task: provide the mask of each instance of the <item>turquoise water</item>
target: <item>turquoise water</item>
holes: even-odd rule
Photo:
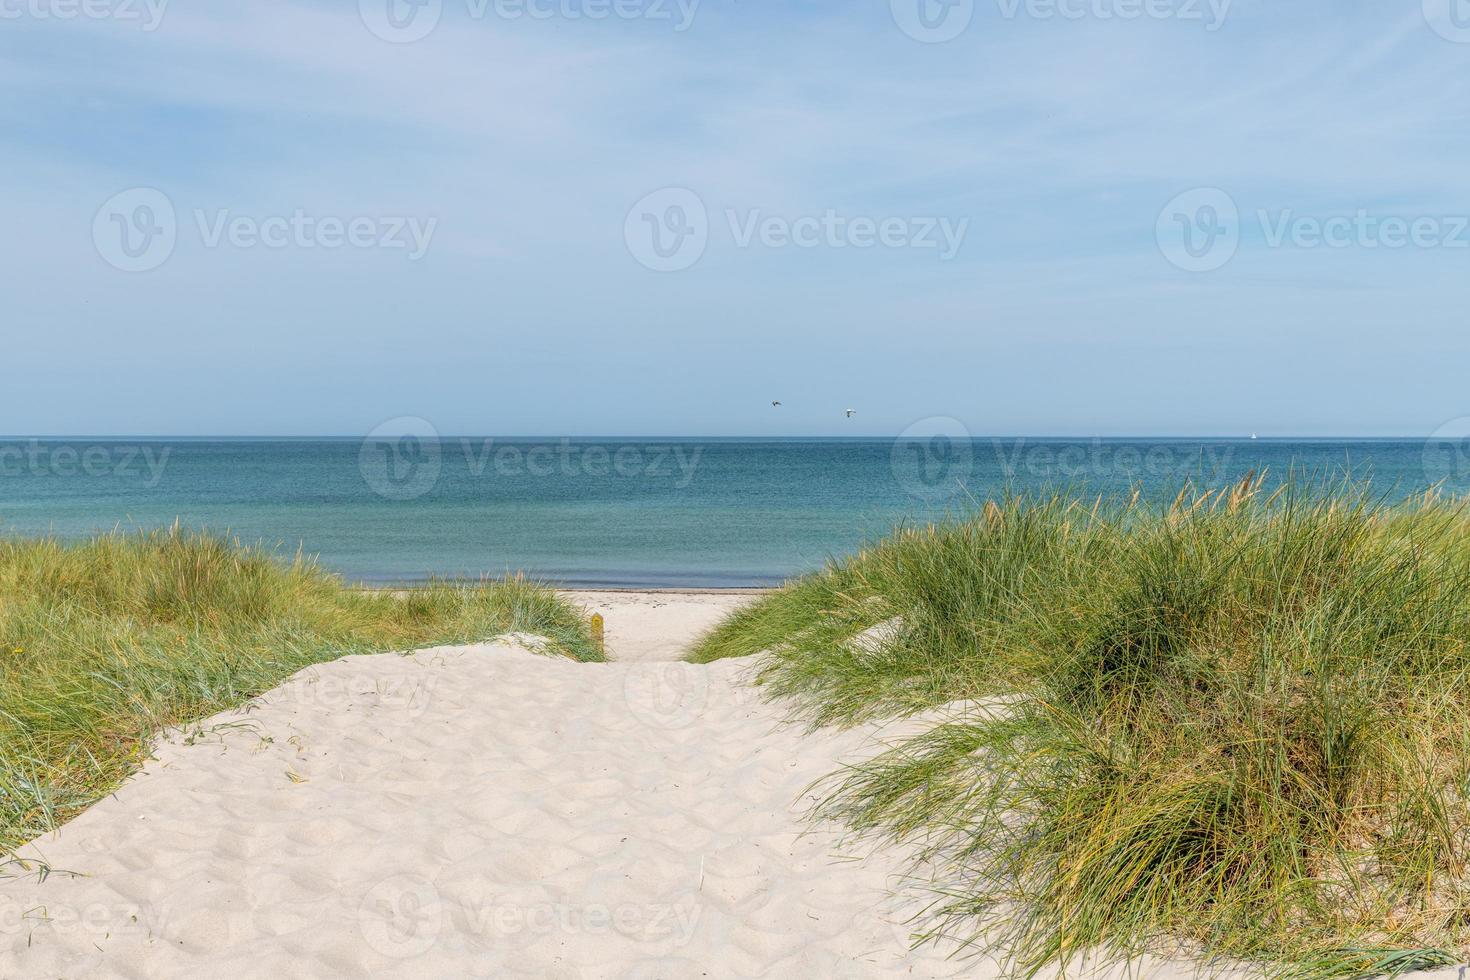
[[[1125,440],[957,439],[941,435],[905,440],[410,439],[374,440],[0,440],[0,534],[80,537],[115,527],[156,527],[181,522],[316,555],[325,565],[357,581],[383,583],[520,571],[575,586],[738,586],[771,585],[852,550],[901,521],[931,518],[1005,491],[1059,488],[1114,494],[1139,486],[1151,496],[1170,496],[1190,476],[1218,484],[1262,468],[1279,477],[1293,468],[1320,475],[1352,474],[1395,496],[1470,477],[1463,446],[1392,440]]]

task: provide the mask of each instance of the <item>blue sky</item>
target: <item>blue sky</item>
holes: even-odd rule
[[[1470,32],[1443,2],[1238,0],[1020,0],[789,2],[658,0],[582,0],[432,0],[419,12],[397,0],[398,25],[434,28],[411,44],[384,40],[387,0],[249,3],[91,0],[93,16],[70,16],[82,0],[0,0],[0,315],[9,369],[0,388],[0,432],[33,434],[361,434],[396,416],[424,417],[444,434],[893,434],[924,418],[948,415],[979,434],[1425,434],[1468,414],[1470,259]],[[1237,211],[1195,270],[1170,233],[1205,236],[1219,192]],[[140,271],[127,271],[118,236],[159,228],[158,193],[173,211],[170,236],[147,238]],[[663,272],[639,235],[686,229],[703,228]],[[1313,226],[1359,217],[1335,247],[1314,240]],[[911,36],[920,1],[949,41]],[[1394,247],[1395,221],[1417,229],[1418,242]]]

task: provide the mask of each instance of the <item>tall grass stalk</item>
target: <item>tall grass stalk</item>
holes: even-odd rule
[[[464,588],[440,584],[398,595],[356,592],[299,555],[285,562],[268,551],[177,528],[153,533],[111,535],[78,545],[51,540],[0,541],[0,852],[7,852],[63,822],[113,788],[140,764],[158,730],[245,703],[306,666],[349,655],[481,640],[513,630],[547,636],[553,652],[583,660],[597,659],[581,612],[549,590],[517,577]]]
[[[1387,507],[1360,487],[1287,484],[1268,494],[1254,481],[1219,490],[1186,489],[1168,506],[1064,498],[1011,498],[944,525],[910,529],[746,609],[717,628],[694,652],[698,660],[759,653],[762,683],[814,726],[949,708],[942,718],[864,766],[833,776],[821,811],[877,838],[912,841],[944,874],[930,932],[978,944],[1003,956],[1014,974],[1183,946],[1198,955],[1258,961],[1274,975],[1325,977],[1387,973],[1464,959],[1470,951],[1470,517],[1463,504],[1430,496]]]

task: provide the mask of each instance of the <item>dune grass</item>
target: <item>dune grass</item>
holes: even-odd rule
[[[1254,961],[1274,976],[1355,977],[1466,961],[1470,943],[1470,517],[1463,504],[1430,496],[1387,507],[1360,488],[1286,485],[1270,493],[1252,481],[1214,492],[1188,489],[1168,506],[1016,497],[945,525],[910,529],[744,609],[703,639],[696,661],[760,653],[760,680],[813,726],[922,714],[920,732],[862,767],[833,775],[819,811],[879,840],[909,840],[943,875],[926,935],[956,938],[999,955],[1014,974],[1183,948],[1196,957]]]
[[[109,791],[139,766],[158,730],[243,704],[304,667],[350,655],[483,640],[512,630],[538,634],[550,640],[550,651],[581,660],[598,660],[581,612],[545,587],[517,578],[467,588],[439,584],[398,595],[358,592],[299,556],[288,562],[268,551],[176,528],[147,534],[115,534],[84,543],[34,540],[0,542],[0,852],[5,853],[62,823]]]

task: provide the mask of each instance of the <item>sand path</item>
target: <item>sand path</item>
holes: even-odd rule
[[[587,665],[537,655],[511,642],[347,659],[303,672],[244,712],[222,714],[163,742],[142,772],[111,797],[22,852],[50,869],[0,881],[0,977],[767,977],[774,978],[995,976],[988,961],[948,959],[931,947],[911,953],[905,920],[924,896],[903,882],[904,854],[891,850],[854,858],[831,831],[801,822],[808,784],[874,749],[875,729],[806,736],[751,693],[746,661],[697,666],[672,662],[694,637],[747,597],[594,593],[577,597],[607,617],[611,664]],[[1153,975],[1188,976],[1188,969],[1165,969]]]
[[[851,977],[964,975],[969,968],[932,952],[912,954],[891,892],[899,856],[843,860],[828,832],[803,835],[798,808],[805,786],[863,747],[867,732],[806,739],[750,693],[741,661],[705,667],[666,662],[743,597],[598,594],[584,597],[607,616],[610,652],[629,660],[590,666],[537,655],[507,643],[348,659],[305,671],[246,711],[220,715],[158,746],[155,760],[116,794],[23,852],[52,870],[0,883],[0,976],[218,976]]]
[[[756,600],[753,593],[707,591],[699,592],[571,591],[564,594],[591,613],[601,613],[605,618],[606,653],[610,659],[619,662],[670,662],[682,660],[696,640],[732,612]]]

